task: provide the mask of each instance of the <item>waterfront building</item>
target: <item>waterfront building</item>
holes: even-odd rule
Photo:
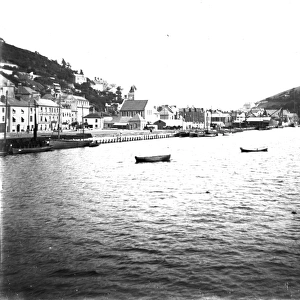
[[[71,105],[66,103],[61,103],[60,114],[61,114],[60,116],[61,128],[64,129],[70,129],[71,124],[73,123],[74,115],[74,114],[71,109]]]
[[[120,110],[120,116],[123,117],[132,118],[137,116],[135,115],[139,115],[139,118],[145,119],[142,123],[148,124],[152,124],[158,120],[159,120],[159,114],[155,107],[150,105],[148,100],[124,100],[124,101]]]
[[[56,96],[49,94],[44,95],[42,99],[48,99],[56,102],[59,107],[60,104],[60,112],[61,128],[66,129],[70,127],[72,123],[82,124],[82,117],[89,114],[90,105],[89,102],[85,97],[72,95],[72,94],[61,93]]]
[[[38,130],[41,131],[51,131],[58,128],[57,127],[59,116],[59,108],[58,104],[51,100],[45,99],[38,99],[36,102],[38,114],[37,113],[37,118]]]
[[[34,124],[34,110],[35,108],[34,101],[29,102],[21,99],[17,99],[13,97],[8,97],[7,100],[7,132],[26,132],[28,129],[33,130]]]
[[[155,121],[156,122],[152,123],[156,125],[158,129],[170,128],[174,128],[178,129],[180,128],[184,128],[184,121],[182,115],[180,115],[179,110],[176,106],[166,105],[162,105],[157,107],[157,110],[159,114],[159,120]]]
[[[71,103],[71,109],[74,114],[74,119],[80,124],[82,124],[83,116],[88,115],[89,113],[90,103],[89,105],[89,100],[88,100],[84,97],[80,96],[76,96],[72,95],[73,99]]]
[[[206,110],[202,108],[188,107],[186,108],[181,108],[179,109],[179,113],[182,117],[184,121],[184,129],[199,128],[203,129],[204,128],[209,128],[211,125],[211,116],[212,112],[210,110]]]
[[[85,116],[84,117],[84,123],[87,124],[90,129],[103,129],[104,127],[104,120],[100,113],[91,113]]]
[[[228,113],[223,112],[218,110],[213,110],[211,116],[211,122],[210,122],[212,127],[221,128],[226,126],[227,127],[231,125],[231,115]]]
[[[128,124],[128,128],[131,130],[142,130],[146,127],[147,123],[145,119],[138,114],[135,115],[135,116],[129,119]]]

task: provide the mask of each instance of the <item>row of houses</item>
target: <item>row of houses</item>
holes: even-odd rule
[[[287,125],[297,122],[298,116],[286,110],[281,109],[277,110],[267,110],[259,108],[255,108],[245,111],[238,111],[224,112],[216,110],[192,107],[183,108],[179,108],[169,105],[153,106],[149,100],[136,100],[132,96],[125,99],[121,105],[117,116],[108,117],[103,114],[91,110],[90,103],[86,98],[62,92],[57,86],[56,92],[51,94],[47,94],[42,97],[38,92],[28,87],[20,86],[16,87],[8,80],[2,77],[0,88],[0,131],[4,132],[6,122],[6,128],[7,132],[18,132],[33,131],[36,122],[39,131],[52,131],[58,129],[58,123],[60,128],[67,129],[83,124],[92,129],[106,129],[113,128],[139,130],[155,128],[162,129],[166,128],[175,129],[185,129],[236,126],[234,127],[254,126],[267,127],[265,126]]]

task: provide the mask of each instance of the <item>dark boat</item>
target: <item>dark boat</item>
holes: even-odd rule
[[[24,148],[12,148],[12,153],[15,154],[21,154],[34,153],[50,151],[52,150],[52,147],[50,146],[43,146],[41,147]]]
[[[101,144],[97,141],[92,141],[91,143],[90,141],[89,147],[96,147],[100,145]]]
[[[243,152],[266,152],[268,151],[268,147],[251,148],[244,148],[240,147],[242,153]]]
[[[67,140],[61,139],[52,139],[54,140],[50,140],[50,144],[53,148],[54,149],[65,149],[74,148],[85,147],[90,145],[90,141],[86,140],[73,140],[65,139]]]
[[[170,161],[170,159],[171,155],[159,155],[157,156],[151,156],[141,157],[135,156],[136,162],[136,163],[149,162],[163,162]]]

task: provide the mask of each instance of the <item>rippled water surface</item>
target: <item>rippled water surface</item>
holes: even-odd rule
[[[173,138],[101,145],[95,148],[60,150],[36,154],[9,156],[0,158],[2,183],[1,198],[1,293],[3,299],[300,299],[300,128],[286,128],[267,131],[253,131],[237,133],[230,137],[200,138]],[[134,155],[168,154],[172,155],[170,163],[135,164]],[[241,153],[239,147],[268,145],[269,149],[267,153]]]

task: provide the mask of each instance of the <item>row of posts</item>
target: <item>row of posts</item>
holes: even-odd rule
[[[173,135],[167,134],[154,134],[150,135],[146,135],[130,136],[120,136],[116,137],[102,138],[96,141],[101,144],[106,143],[127,142],[130,141],[149,140],[155,139],[168,138],[172,136]]]

